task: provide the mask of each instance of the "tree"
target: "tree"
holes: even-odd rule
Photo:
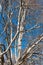
[[[6,49],[0,53],[0,56],[3,56],[5,58],[6,57],[7,60],[6,61],[9,65],[24,65],[24,64],[31,65],[40,64],[41,65],[43,64],[39,62],[40,61],[42,62],[42,60],[40,60],[40,59],[41,58],[43,54],[41,53],[43,52],[40,46],[40,45],[43,41],[43,14],[42,16],[43,12],[43,6],[41,2],[42,0],[41,1],[37,0],[1,0],[0,3],[1,1],[0,6],[0,13],[1,17],[0,18],[1,18],[0,25],[0,29],[1,27],[0,32],[0,41],[2,45],[3,43]],[[13,64],[12,60],[13,60],[12,56],[13,56],[14,53],[14,59],[15,57],[14,62],[15,60],[14,64]],[[36,56],[38,55],[37,59],[39,59],[38,61],[37,63]],[[35,61],[34,59],[35,56]],[[5,60],[4,61],[5,64]],[[5,54],[5,57],[4,56]]]

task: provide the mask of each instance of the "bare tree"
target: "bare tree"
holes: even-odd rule
[[[0,60],[0,65],[7,65],[5,64],[10,65],[25,65],[23,64],[27,65],[25,64],[30,65],[36,65],[36,64],[40,65],[38,64],[42,65],[43,63],[42,64],[43,59],[42,61],[43,51],[42,50],[43,48],[41,48],[43,44],[41,46],[41,43],[43,43],[43,6],[41,2],[42,1],[36,0],[0,0],[0,14],[2,19],[0,19],[0,28],[3,28],[1,29],[0,30],[0,45],[2,44],[4,44],[5,48],[5,50],[3,50],[4,49],[2,45],[2,47],[0,46],[1,49],[0,50],[0,58],[1,62]],[[4,59],[4,61],[1,59],[5,58],[6,57],[6,62]],[[14,56],[14,60],[13,58]],[[40,62],[41,60],[41,64]],[[1,51],[2,49],[2,52]],[[5,57],[4,56],[5,54]]]

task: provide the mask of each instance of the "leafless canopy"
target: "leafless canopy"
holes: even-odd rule
[[[0,65],[43,65],[43,0],[0,0]]]

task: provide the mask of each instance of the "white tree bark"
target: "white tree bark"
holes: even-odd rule
[[[18,44],[18,59],[21,55],[21,46],[22,42],[23,32],[21,32],[19,33]],[[20,25],[20,31],[23,31],[24,29],[23,23],[25,19],[26,12],[26,8],[24,11],[24,13],[21,20]]]
[[[23,31],[24,29],[23,23],[25,22],[26,13],[27,9],[27,6],[26,9],[23,9],[21,5],[21,11],[20,15],[21,13],[20,18],[21,16],[20,24],[19,31]],[[18,42],[18,58],[20,58],[21,54],[21,48],[23,35],[23,32],[21,32],[19,33]],[[26,6],[29,2],[29,0],[25,0],[25,1]],[[22,3],[23,5],[23,2]],[[18,20],[18,22],[19,22],[19,21]]]

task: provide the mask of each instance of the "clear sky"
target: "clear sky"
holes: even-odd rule
[[[42,27],[38,29],[36,29],[29,32],[24,33],[24,35],[23,35],[23,39],[22,39],[22,49],[25,49],[27,45],[32,39],[35,39],[36,37],[43,33],[43,15],[40,14],[43,14],[43,0],[37,0],[37,3],[38,3],[42,5],[42,8],[39,8],[39,9],[32,9],[31,8],[27,10],[30,12],[26,15],[26,25],[24,26],[24,28],[26,30],[30,29],[31,27],[33,27],[34,25],[36,25],[37,21],[39,26],[40,25]],[[2,13],[2,12],[4,8],[3,8],[3,6],[1,7],[1,5],[0,5],[0,43],[6,44],[7,43],[5,37],[6,37],[6,33],[5,32],[3,33],[4,27],[6,26],[4,25],[5,24],[4,21],[2,17],[4,17],[5,20],[6,20],[6,23],[7,23],[7,15],[6,12],[4,12]],[[14,9],[14,7],[19,5],[19,3],[15,2],[12,3],[12,9],[11,9],[13,13],[13,15],[11,19],[12,20],[12,22],[14,24],[15,27],[13,28],[13,31],[15,31],[15,29],[17,29],[17,23],[18,23],[18,13],[19,13],[19,8],[16,9]],[[16,32],[15,33],[13,32],[13,36],[15,35]],[[15,42],[14,41],[12,45],[14,45]],[[2,33],[4,34],[1,36]],[[31,14],[33,14],[31,15]],[[3,9],[2,8],[3,8]],[[2,11],[1,11],[2,10]],[[13,51],[14,51],[14,50]]]

